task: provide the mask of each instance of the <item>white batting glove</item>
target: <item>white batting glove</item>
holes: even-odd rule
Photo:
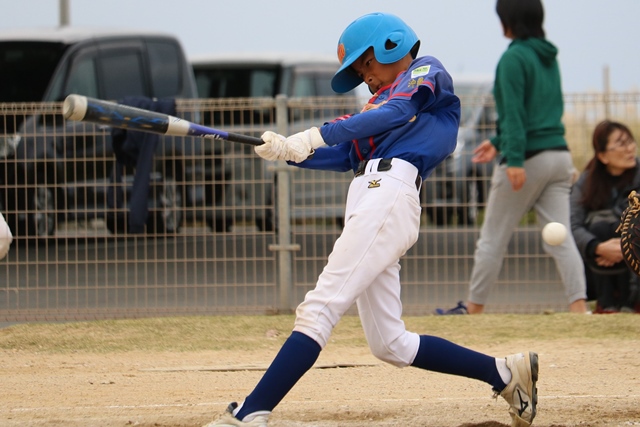
[[[286,138],[285,143],[287,152],[286,156],[288,160],[299,163],[309,158],[317,148],[327,145],[326,144],[317,126],[301,132],[297,133]]]
[[[285,137],[274,132],[268,131],[261,136],[261,138],[264,142],[264,144],[254,147],[254,150],[258,155],[266,160],[272,161],[279,160],[285,160],[286,149],[285,148]]]

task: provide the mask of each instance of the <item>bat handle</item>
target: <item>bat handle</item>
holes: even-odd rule
[[[232,133],[228,133],[228,137],[227,138],[229,141],[246,144],[250,145],[257,146],[264,144],[265,142],[260,138],[239,134]]]
[[[228,133],[226,139],[230,141],[257,146],[261,145],[265,143],[261,138],[258,138],[240,134]],[[307,159],[313,158],[315,151],[312,149]]]

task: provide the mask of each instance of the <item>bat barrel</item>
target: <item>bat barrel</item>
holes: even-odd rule
[[[173,116],[131,106],[74,94],[67,96],[63,104],[63,114],[66,119],[107,125],[113,127],[174,136],[188,136],[209,137],[252,145],[260,145],[264,143],[260,138],[231,133],[201,125]]]
[[[87,110],[88,103],[86,96],[76,95],[71,94],[67,96],[63,104],[63,115],[66,119],[70,120],[81,121],[85,117]]]

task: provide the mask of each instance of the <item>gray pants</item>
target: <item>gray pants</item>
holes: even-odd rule
[[[515,229],[524,215],[533,208],[536,213],[541,228],[549,222],[560,222],[570,230],[570,193],[573,167],[571,155],[566,151],[545,151],[525,161],[526,181],[522,189],[514,192],[506,174],[506,164],[498,166],[494,170],[484,221],[476,247],[474,268],[471,275],[468,301],[474,303],[484,305],[488,299],[491,288],[498,278],[509,242]],[[543,249],[554,258],[565,289],[565,294],[569,303],[586,298],[586,282],[583,263],[571,232],[560,246],[551,246],[543,242]]]

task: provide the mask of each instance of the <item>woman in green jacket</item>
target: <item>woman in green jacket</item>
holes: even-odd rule
[[[500,272],[507,247],[514,231],[521,219],[529,210],[534,209],[541,227],[550,222],[559,222],[570,228],[569,196],[574,168],[564,135],[564,127],[561,121],[563,110],[563,99],[556,47],[546,39],[543,27],[544,12],[541,0],[497,0],[496,11],[502,24],[504,35],[512,41],[497,65],[494,86],[494,96],[498,113],[497,134],[492,140],[483,141],[476,150],[473,161],[479,163],[492,161],[500,154],[499,165],[494,170],[484,221],[475,252],[475,262],[471,277],[467,309],[470,314],[482,313],[490,291]],[[565,289],[570,312],[586,313],[586,284],[582,261],[572,235],[568,233],[564,242],[556,247],[543,243],[544,250],[554,258]]]

